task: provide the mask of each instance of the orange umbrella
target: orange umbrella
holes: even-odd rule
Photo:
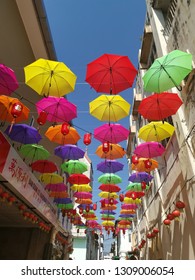
[[[95,152],[100,158],[104,158],[112,160],[114,159],[121,158],[126,154],[125,150],[118,144],[114,144],[110,143],[109,146],[109,150],[108,152],[104,152],[103,145],[103,144],[97,147],[96,152]]]
[[[137,164],[133,164],[133,162],[131,166],[132,170],[135,170],[139,172],[145,172],[143,171],[149,172],[157,168],[158,168],[158,162],[156,160],[149,158],[151,159],[143,158],[139,158]]]
[[[77,198],[75,201],[76,203],[81,204],[92,204],[93,203],[91,199],[85,198],[87,199],[83,198]]]
[[[61,145],[70,144],[76,144],[81,137],[80,136],[75,128],[71,127],[69,127],[69,131],[66,135],[62,134],[61,129],[62,129],[62,125],[60,124],[61,125],[51,126],[49,127],[45,134],[46,137],[51,141],[57,143]]]
[[[54,192],[56,191],[53,191],[49,193],[50,198],[51,197],[58,198],[65,198],[69,197],[69,194],[65,191],[60,192],[58,191]]]

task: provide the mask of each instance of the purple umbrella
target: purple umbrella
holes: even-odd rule
[[[53,202],[57,204],[65,204],[72,203],[72,202],[71,198],[54,198]]]
[[[120,124],[115,123],[113,124],[105,124],[101,126],[94,129],[94,138],[98,140],[103,143],[104,142],[108,141],[108,142],[116,144],[127,139],[130,133],[130,131],[128,130]]]
[[[97,170],[98,170],[104,173],[115,173],[123,169],[124,166],[125,165],[115,160],[106,160],[104,161],[103,161],[98,164],[97,165]]]
[[[99,214],[103,214],[114,215],[117,213],[111,210],[103,210],[99,212],[101,213]]]
[[[77,146],[72,144],[67,144],[65,145],[56,147],[54,151],[55,155],[63,159],[69,159],[76,160],[84,157],[85,152]]]
[[[143,182],[143,181],[147,183],[149,183],[153,178],[153,176],[146,172],[135,172],[137,173],[133,173],[129,176],[128,181],[133,182]]]
[[[10,133],[10,124],[5,131],[5,132],[9,137],[11,140],[24,144],[34,144],[39,142],[42,138],[37,129],[31,126],[24,124],[14,124]]]
[[[134,153],[136,155],[139,157],[147,158],[151,158],[161,156],[165,151],[166,150],[161,143],[157,142],[145,142],[140,144],[135,148]]]

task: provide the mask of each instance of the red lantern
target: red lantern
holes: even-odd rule
[[[169,226],[171,224],[171,220],[170,219],[166,219],[162,222],[167,226]]]
[[[109,204],[112,205],[114,204],[114,199],[113,198],[109,198]]]
[[[67,135],[69,133],[70,127],[69,123],[65,122],[61,125],[61,132],[63,135]]]
[[[12,104],[11,111],[11,113],[14,119],[18,117],[22,114],[23,106],[20,102],[15,102],[17,103]]]
[[[149,233],[145,236],[149,239],[153,238],[152,237],[152,234],[150,233]]]
[[[44,125],[46,123],[47,117],[47,113],[45,111],[41,111],[37,119],[37,123],[40,125]]]
[[[12,196],[9,196],[7,199],[9,204],[11,205],[12,203],[16,201],[16,198]]]
[[[94,211],[97,210],[97,204],[95,202],[93,205],[93,209]]]
[[[131,197],[134,201],[137,197],[137,196],[136,192],[132,192]]]
[[[144,161],[144,164],[146,169],[150,169],[152,165],[152,162],[148,159]]]
[[[21,211],[19,212],[23,212],[26,208],[25,205],[22,204],[18,206],[18,209]]]
[[[172,216],[173,215],[175,220],[178,221],[179,221],[180,213],[180,211],[179,210],[175,210],[172,212]]]
[[[175,218],[173,214],[171,213],[170,212],[167,216],[167,219],[172,220]]]
[[[104,142],[102,145],[102,149],[104,153],[108,153],[110,148],[110,145],[108,141]]]
[[[153,228],[153,232],[154,234],[158,234],[159,233],[159,229],[157,228]]]
[[[131,162],[136,165],[137,164],[139,163],[139,159],[138,156],[134,155],[133,155],[131,159]]]
[[[86,133],[84,136],[83,143],[84,141],[84,144],[88,146],[90,143],[91,145],[91,134],[90,133]]]
[[[79,214],[83,214],[83,208],[79,208]]]
[[[119,197],[120,202],[123,202],[124,200],[124,195],[122,194],[120,194]]]
[[[87,213],[88,212],[90,211],[90,206],[88,204],[85,209]]]
[[[101,201],[101,208],[104,208],[105,206],[105,200]]]
[[[181,213],[185,207],[185,203],[179,200],[179,201],[176,202],[176,206],[180,211]]]
[[[141,185],[142,190],[145,190],[147,185],[146,184],[146,183],[147,182],[143,181],[142,180]]]

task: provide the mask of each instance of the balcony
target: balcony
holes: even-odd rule
[[[142,94],[140,93],[136,93],[134,90],[134,97],[133,101],[132,114],[134,119],[136,119],[138,115],[138,108],[140,104],[140,103],[142,100]]]
[[[131,131],[128,138],[127,143],[127,148],[126,152],[127,158],[130,158],[131,157],[132,145],[133,139],[136,134],[136,121],[134,120],[132,120],[132,116],[130,116],[130,131]]]
[[[166,12],[168,9],[171,2],[170,0],[155,0],[151,1],[151,4],[154,9],[160,9],[164,12]]]
[[[144,30],[143,38],[142,43],[140,59],[140,65],[141,63],[143,69],[147,68],[148,61],[152,44],[153,38],[152,30],[151,25],[145,25]]]

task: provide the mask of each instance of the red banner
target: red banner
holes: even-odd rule
[[[2,133],[1,131],[0,134],[0,172],[1,174],[4,167],[10,148],[10,145],[8,141],[6,139]]]

